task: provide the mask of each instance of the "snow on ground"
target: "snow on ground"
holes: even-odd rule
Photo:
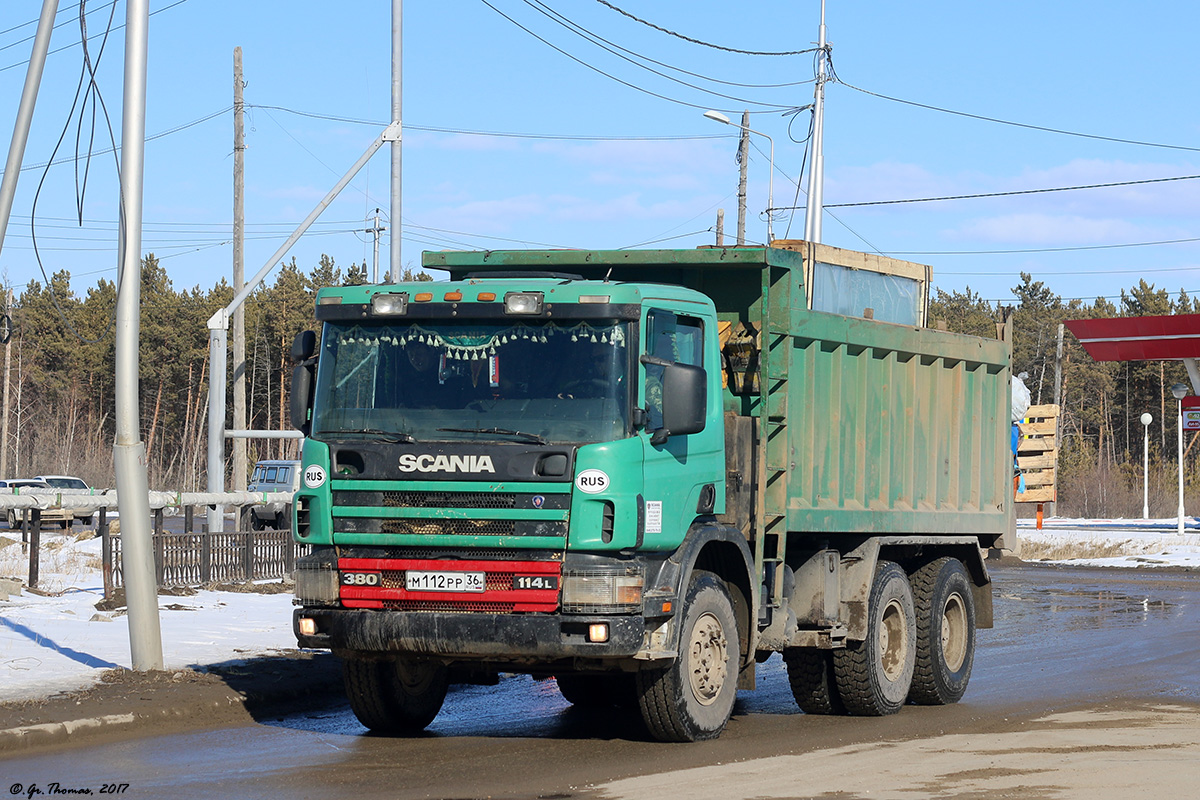
[[[1021,543],[1020,557],[1029,561],[1047,561],[1072,565],[1114,567],[1200,567],[1200,526],[1195,518],[1185,517],[1184,534],[1178,534],[1177,519],[1159,520],[1104,520],[1052,519],[1044,521],[1042,530],[1036,530],[1034,520],[1019,520],[1018,537]]]
[[[94,606],[103,599],[99,540],[74,532],[44,532],[39,585],[46,595],[35,594],[26,589],[5,601],[0,593],[0,702],[34,699],[94,685],[106,669],[131,667],[127,618],[123,612],[98,612]],[[291,630],[292,595],[200,591],[191,596],[159,596],[160,620],[165,668],[174,670],[278,653],[296,647]],[[1069,564],[1130,567],[1200,566],[1200,525],[1189,517],[1184,535],[1177,534],[1175,520],[1046,520],[1042,531],[1034,530],[1032,520],[1019,522],[1023,558]],[[0,533],[0,576],[24,581],[28,575],[28,559],[19,542],[19,532]]]

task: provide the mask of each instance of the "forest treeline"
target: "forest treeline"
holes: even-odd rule
[[[1173,517],[1176,507],[1176,408],[1169,386],[1189,380],[1181,362],[1096,363],[1066,331],[1060,360],[1057,355],[1058,327],[1065,319],[1200,313],[1200,303],[1182,292],[1174,295],[1142,280],[1114,300],[1064,301],[1045,284],[1022,272],[1011,305],[1015,374],[1025,373],[1034,404],[1053,403],[1057,370],[1061,376],[1062,436],[1059,458],[1059,515],[1094,517],[1141,515],[1143,412],[1151,413],[1150,516]],[[49,286],[32,281],[12,301],[13,334],[6,353],[9,433],[6,448],[7,477],[54,473],[78,475],[96,486],[113,486],[115,284],[103,279],[79,296],[72,287],[68,270],[53,274]],[[159,261],[151,254],[142,263],[140,373],[142,440],[146,443],[150,486],[190,492],[205,487],[208,387],[207,320],[233,298],[233,288],[223,279],[209,289],[176,290]],[[366,268],[353,264],[345,271],[324,255],[308,272],[293,260],[282,265],[271,284],[258,288],[246,303],[246,377],[250,428],[288,430],[289,350],[295,333],[313,326],[315,289],[324,286],[366,283]],[[962,292],[936,291],[930,303],[930,325],[943,321],[950,331],[995,337],[997,320],[1007,311],[967,288]],[[249,440],[250,459],[295,456],[295,441]],[[1190,494],[1197,454],[1194,437],[1188,437],[1185,474]]]

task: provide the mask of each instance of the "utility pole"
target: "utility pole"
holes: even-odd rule
[[[372,273],[373,283],[379,284],[379,258],[380,236],[384,229],[380,225],[380,209],[376,207],[373,218],[373,226],[369,231],[373,236],[373,269]]]
[[[10,216],[29,131],[58,6],[58,0],[44,0],[29,64],[12,136],[5,169],[0,185],[0,251],[2,251],[6,231]]]
[[[402,206],[401,202],[402,148],[401,136],[402,102],[402,0],[392,0],[392,124],[395,128],[396,138],[390,144],[391,163],[390,200],[391,204],[390,281],[394,283],[399,282],[402,276],[401,245],[401,220]]]
[[[745,236],[747,176],[747,167],[749,156],[749,113],[746,109],[743,113],[739,142],[739,157],[738,215],[737,228],[737,246],[745,246]]]
[[[805,240],[820,244],[823,210],[823,123],[824,87],[827,80],[826,69],[826,55],[825,0],[821,1],[821,21],[819,31],[818,72],[816,79],[814,94],[814,122],[812,138],[812,157],[809,169],[805,226]]]
[[[125,63],[119,203],[121,207],[119,241],[120,264],[115,327],[115,422],[114,463],[122,528],[122,568],[126,591],[132,667],[139,672],[164,669],[151,530],[145,442],[141,441],[138,396],[140,317],[140,293],[149,7],[149,0],[127,0]]]
[[[718,248],[724,246],[724,209],[722,208],[717,210],[716,227],[716,234],[715,243]]]
[[[234,142],[233,209],[233,287],[240,292],[244,285],[244,113],[242,59],[242,49],[238,46],[234,50]],[[244,306],[240,306],[234,311],[232,323],[233,425],[234,430],[247,430],[245,313]],[[246,488],[248,476],[248,441],[237,437],[233,440],[232,487],[235,491]]]
[[[10,394],[11,329],[10,334],[5,343],[4,372],[3,399],[3,420],[0,426],[0,476],[8,476],[8,470],[7,463],[9,428]],[[8,288],[6,292],[5,314],[11,317],[13,296],[12,289]]]

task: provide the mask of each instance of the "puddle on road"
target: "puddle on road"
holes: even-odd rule
[[[1043,607],[1052,612],[1073,612],[1083,610],[1094,610],[1108,613],[1123,614],[1163,613],[1174,605],[1164,600],[1141,596],[1133,596],[1108,590],[1061,589],[1051,587],[1032,591],[1030,596]]]

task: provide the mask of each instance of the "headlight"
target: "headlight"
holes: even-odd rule
[[[295,597],[300,606],[316,606],[337,604],[339,597],[338,574],[332,565],[322,564],[309,565],[299,564],[295,572]]]
[[[372,313],[378,315],[401,315],[406,314],[408,298],[407,293],[380,293],[372,296],[371,303]]]
[[[505,295],[504,308],[506,314],[515,314],[534,315],[542,313],[543,297],[543,292],[510,292]]]
[[[620,571],[608,570],[582,570],[563,573],[562,610],[568,613],[629,613],[639,611],[642,605],[643,575],[639,569],[631,567]]]

